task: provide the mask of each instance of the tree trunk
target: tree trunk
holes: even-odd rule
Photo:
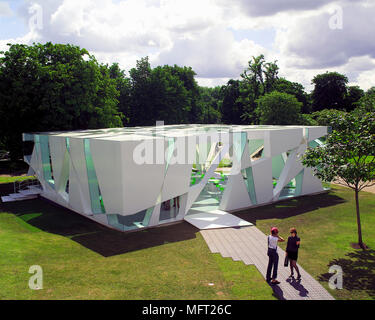
[[[361,223],[360,218],[359,201],[358,196],[359,192],[357,188],[355,191],[356,209],[357,224],[358,230],[358,242],[359,246],[363,249],[365,249],[364,246],[362,239]]]

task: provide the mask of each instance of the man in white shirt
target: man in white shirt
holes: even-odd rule
[[[278,234],[278,230],[276,227],[272,227],[271,230],[271,235],[268,236],[268,250],[267,254],[269,258],[269,263],[268,263],[266,279],[268,283],[272,284],[272,285],[281,283],[277,280],[277,274],[279,255],[278,257],[277,248],[278,242],[284,242],[285,240],[281,237]],[[272,277],[272,281],[271,278],[271,272],[273,268]]]

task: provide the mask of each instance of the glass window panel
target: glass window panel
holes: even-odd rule
[[[90,196],[92,212],[95,214],[100,214],[105,213],[105,209],[102,197],[99,186],[94,164],[92,156],[90,149],[90,142],[88,139],[84,139],[84,150],[86,162],[87,173],[88,181]]]

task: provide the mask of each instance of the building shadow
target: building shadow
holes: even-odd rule
[[[14,214],[28,224],[43,231],[64,236],[101,255],[107,257],[161,245],[168,243],[183,241],[196,238],[196,234],[200,230],[184,221],[170,225],[160,226],[125,233],[108,228],[65,208],[41,199],[31,200],[7,203],[1,203],[2,211]]]
[[[295,216],[321,208],[338,205],[346,202],[346,200],[330,192],[314,195],[303,196],[296,198],[281,201],[271,204],[254,208],[246,209],[242,211],[234,212],[232,214],[255,225],[257,220],[276,219],[283,219]]]
[[[328,264],[328,268],[334,265],[340,266],[343,271],[343,289],[350,291],[356,290],[363,291],[373,298],[375,298],[375,250],[370,249],[365,251],[361,250],[347,253],[344,258],[334,259]],[[325,273],[318,276],[319,281],[323,281],[328,282],[333,275],[333,273]]]

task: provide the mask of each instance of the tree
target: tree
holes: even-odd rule
[[[364,91],[358,86],[349,86],[347,89],[347,93],[345,99],[345,109],[350,112],[356,108],[357,104],[364,95]]]
[[[205,87],[199,87],[200,93],[200,99],[199,104],[203,114],[202,117],[202,123],[221,123],[221,111],[220,113],[222,96],[223,91],[220,86],[217,86],[213,88]]]
[[[278,79],[278,74],[279,68],[277,65],[277,61],[273,61],[275,62],[266,62],[264,71],[263,71],[265,79],[264,89],[264,93],[269,93],[275,90],[275,85],[279,78]]]
[[[375,86],[373,86],[367,90],[366,94],[369,95],[375,94]]]
[[[248,63],[248,67],[241,75],[242,80],[240,83],[240,93],[236,102],[243,106],[243,110],[240,123],[244,124],[249,122],[255,124],[259,123],[258,122],[255,111],[257,99],[267,93],[269,93],[274,90],[274,86],[278,79],[278,70],[277,61],[271,62],[266,62],[263,54],[259,56],[253,57]]]
[[[221,114],[222,112],[222,119],[223,123],[228,124],[241,124],[241,116],[244,112],[243,105],[238,99],[240,95],[240,81],[232,79],[228,81],[227,85],[222,87],[222,93],[223,97]]]
[[[347,92],[347,88],[348,78],[344,75],[340,74],[336,72],[326,72],[326,73],[317,75],[313,79],[311,83],[315,85],[312,93],[313,105],[313,111],[319,111],[325,109],[341,109],[345,108],[345,99]]]
[[[154,121],[159,120],[163,120],[167,124],[172,124],[189,123],[189,115],[191,108],[190,98],[188,90],[184,85],[184,81],[180,78],[180,74],[174,70],[175,67],[180,68],[176,66],[174,67],[166,66],[159,66],[151,71],[150,90],[150,100],[152,103],[154,110]]]
[[[8,51],[0,53],[4,55],[0,59],[0,114],[2,122],[0,130],[4,145],[8,149],[13,160],[18,159],[22,154],[22,132],[67,130],[122,126],[121,113],[117,111],[118,95],[115,83],[110,77],[107,67],[99,64],[93,56],[89,55],[87,51],[77,46],[47,43],[45,44],[35,44],[31,46],[19,44],[9,45]]]
[[[370,186],[375,185],[375,112],[365,114],[361,117],[357,117],[353,114],[348,113],[341,116],[334,120],[335,129],[328,137],[325,145],[313,148],[309,148],[304,155],[302,162],[305,166],[313,168],[314,174],[323,181],[330,182],[334,181],[338,183],[349,187],[354,190],[355,194],[357,224],[358,234],[358,243],[361,248],[365,249],[366,247],[362,239],[362,235],[358,194],[363,189]]]
[[[264,94],[264,74],[263,67],[265,63],[264,55],[259,55],[261,56],[255,57],[253,55],[252,59],[248,63],[248,68],[244,70],[244,71],[241,75],[242,79],[250,85],[253,89],[252,91],[254,98],[254,102],[259,96]]]
[[[201,117],[201,112],[199,104],[199,86],[194,78],[195,74],[191,67],[180,67],[176,65],[172,66],[164,65],[152,69],[147,56],[138,61],[136,67],[130,70],[130,97],[129,124],[135,126],[154,125],[156,120],[162,120],[169,124],[190,123],[197,122]]]
[[[295,96],[286,93],[282,93],[274,91],[261,97],[256,101],[257,107],[255,111],[259,118],[259,123],[263,125],[286,125],[299,124],[301,120],[300,119],[300,113],[302,105],[296,98]]]
[[[136,61],[136,67],[131,69],[129,72],[130,76],[131,90],[131,108],[129,116],[130,120],[129,124],[133,126],[150,125],[155,125],[154,107],[151,98],[151,74],[152,70],[149,62],[148,57],[146,57]]]
[[[188,113],[186,118],[183,123],[195,123],[199,122],[202,116],[202,112],[201,107],[199,104],[200,94],[199,87],[195,78],[196,72],[190,67],[185,67],[187,66],[182,67],[175,65],[172,67],[168,66],[172,75],[178,76],[178,77],[182,82],[187,94],[187,103],[185,107]]]
[[[131,88],[130,79],[126,77],[124,70],[121,70],[118,63],[113,63],[109,68],[109,74],[110,78],[116,82],[116,87],[119,93],[118,101],[119,100],[118,106],[118,110],[124,115],[123,122],[124,126],[130,122],[129,115],[131,111]]]
[[[287,93],[293,95],[297,98],[297,100],[303,104],[301,110],[302,114],[307,114],[311,112],[311,103],[309,100],[308,94],[305,92],[304,87],[300,84],[296,82],[293,82],[289,81],[284,78],[279,78],[274,82],[273,89],[275,91]]]
[[[375,87],[374,87],[370,89],[369,89],[364,96],[360,98],[358,102],[356,104],[357,108],[354,111],[355,113],[359,115],[368,112],[375,112]]]
[[[316,124],[314,125],[324,126],[328,126],[332,128],[332,129],[336,129],[337,120],[340,119],[346,115],[346,112],[344,111],[333,109],[323,109],[325,110],[317,111],[311,114],[312,119],[315,120]]]

